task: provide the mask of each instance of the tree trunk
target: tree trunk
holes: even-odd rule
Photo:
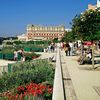
[[[82,40],[81,47],[81,56],[83,56],[84,49],[83,51],[84,48],[83,43],[83,42]]]
[[[94,62],[94,42],[92,45],[92,64],[93,70],[95,66],[93,65],[95,65]]]

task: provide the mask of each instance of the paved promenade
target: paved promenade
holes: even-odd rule
[[[49,59],[49,57],[53,57],[53,55],[56,55],[56,51],[55,53],[43,52],[36,52],[34,53],[40,54],[42,55],[38,58],[41,59]]]
[[[76,94],[77,98],[69,99],[67,100],[100,100],[100,71],[99,69],[93,70],[91,65],[79,65],[77,62],[77,57],[75,56],[65,56],[65,52],[63,51],[61,51],[61,58],[63,62],[63,64],[62,69],[63,67],[63,73],[66,74],[67,72],[68,71],[71,78],[72,84],[75,91],[75,93],[72,92],[72,95],[74,95],[74,98]],[[65,75],[64,78],[66,78]],[[65,90],[66,92],[66,87]],[[67,92],[66,95],[68,94]]]

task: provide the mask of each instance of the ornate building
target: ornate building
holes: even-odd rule
[[[95,5],[89,4],[88,6],[88,10],[94,10],[100,7],[100,0],[97,0],[97,4]]]
[[[50,39],[51,40],[55,38],[58,38],[60,40],[63,36],[65,32],[65,27],[63,25],[55,26],[47,26],[33,25],[27,25],[27,32],[28,40],[49,40]]]
[[[28,41],[28,39],[27,34],[21,34],[23,35],[19,35],[17,36],[18,40],[23,41]]]

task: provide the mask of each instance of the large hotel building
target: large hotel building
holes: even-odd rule
[[[97,0],[97,4],[95,5],[89,4],[88,6],[88,10],[97,10],[95,9],[100,8],[100,0]]]
[[[33,25],[27,25],[27,34],[28,40],[51,40],[55,38],[58,38],[60,40],[64,35],[65,31],[65,27],[63,25],[55,26],[47,26]]]

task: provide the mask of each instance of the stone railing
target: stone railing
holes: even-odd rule
[[[52,100],[65,100],[64,97],[64,91],[63,84],[62,75],[61,62],[60,51],[58,47],[57,49],[56,62],[56,64],[55,75],[54,80],[53,93]]]

